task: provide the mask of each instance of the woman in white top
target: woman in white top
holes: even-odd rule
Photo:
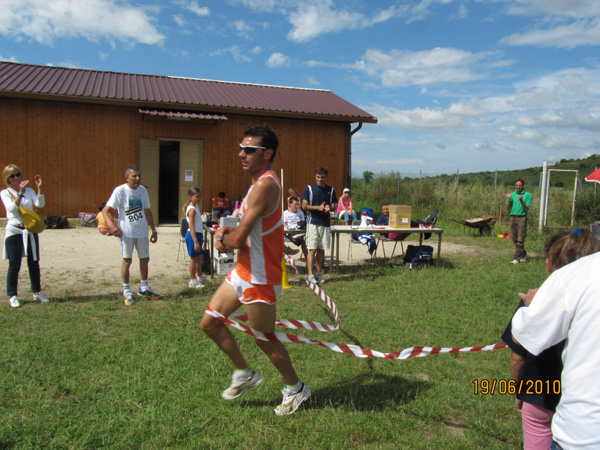
[[[34,206],[41,209],[45,204],[42,182],[42,178],[39,174],[34,176],[34,181],[37,188],[37,194],[33,189],[26,187],[30,180],[23,180],[22,172],[17,165],[9,164],[3,170],[3,182],[8,187],[0,192],[7,216],[4,246],[3,259],[9,259],[9,265],[7,279],[7,290],[10,306],[15,308],[20,306],[20,299],[17,293],[19,272],[23,255],[27,256],[28,267],[32,292],[34,301],[48,302],[48,298],[41,292],[41,282],[39,262],[39,239],[37,233],[30,233],[24,228],[19,211],[19,205],[32,210]]]

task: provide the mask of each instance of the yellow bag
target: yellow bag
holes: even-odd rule
[[[42,217],[34,211],[31,210],[23,206],[19,206],[19,211],[20,215],[24,228],[28,230],[31,233],[40,233],[46,229],[47,227]],[[11,194],[16,202],[16,198]]]

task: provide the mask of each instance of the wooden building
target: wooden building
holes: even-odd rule
[[[36,174],[43,175],[46,197],[45,214],[75,216],[80,212],[96,212],[100,203],[105,202],[115,187],[125,182],[124,169],[131,164],[139,164],[142,170],[142,183],[148,188],[155,220],[160,224],[177,223],[190,186],[200,186],[204,194],[202,211],[210,211],[210,199],[223,190],[232,201],[246,193],[250,178],[242,172],[238,157],[240,141],[245,127],[260,122],[275,128],[281,144],[273,163],[278,176],[283,169],[285,190],[294,186],[301,192],[307,184],[314,182],[314,171],[319,165],[329,169],[329,183],[340,195],[350,178],[351,136],[364,122],[377,123],[376,118],[329,91],[290,88],[41,66],[4,62],[0,62],[0,165],[16,163],[30,180]]]

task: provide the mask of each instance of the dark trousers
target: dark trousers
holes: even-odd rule
[[[510,225],[512,240],[516,247],[514,255],[514,259],[520,259],[526,257],[526,252],[524,248],[524,241],[526,236],[527,222],[527,216],[510,216]]]
[[[18,278],[23,255],[23,236],[20,234],[5,238],[5,247],[9,261],[9,265],[7,277],[7,295],[10,297],[18,295]],[[36,293],[41,291],[41,282],[39,262],[39,241],[38,234],[29,234],[27,244],[27,260],[31,287],[31,291]],[[36,244],[38,260],[36,261],[33,260],[33,253],[31,244],[33,238]]]

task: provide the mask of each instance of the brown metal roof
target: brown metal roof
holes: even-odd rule
[[[230,112],[314,118],[347,122],[360,122],[377,123],[377,118],[348,102],[330,91],[282,87],[149,75],[122,73],[32,65],[0,61],[0,95],[7,96],[53,98],[72,101],[134,104],[140,107],[157,107],[188,110],[199,109],[205,112]]]

